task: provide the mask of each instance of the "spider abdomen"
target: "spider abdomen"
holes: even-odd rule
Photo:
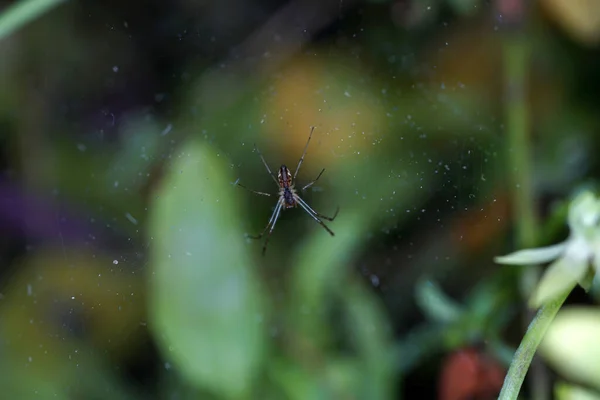
[[[282,194],[284,200],[284,204],[286,208],[292,208],[297,206],[297,202],[294,196],[293,192],[291,188],[285,187]]]

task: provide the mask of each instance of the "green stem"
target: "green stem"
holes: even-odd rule
[[[529,55],[530,49],[525,35],[520,31],[512,32],[505,39],[504,49],[505,91],[505,101],[509,164],[511,179],[512,204],[514,208],[513,218],[516,224],[517,236],[517,247],[522,248],[534,247],[537,243],[537,221],[531,162],[532,158],[530,140],[530,120],[527,96],[527,77],[529,70]],[[532,385],[532,399],[538,400],[547,398],[547,375],[543,366],[539,363],[534,363],[532,367],[531,381]],[[539,279],[540,270],[539,266],[530,266],[524,268],[520,278],[521,293],[525,299],[532,293]],[[530,321],[534,313],[526,313],[524,321]]]
[[[521,37],[507,39],[504,52],[505,66],[506,96],[506,114],[508,143],[509,166],[511,170],[514,216],[517,225],[518,247],[531,247],[536,245],[536,230],[537,225],[535,207],[533,181],[531,162],[531,151],[529,129],[529,111],[526,96],[529,48]]]
[[[510,366],[498,399],[501,400],[509,400],[517,399],[521,387],[535,353],[548,328],[551,323],[572,289],[571,288],[554,300],[547,303],[538,311],[535,317],[530,324],[526,333],[521,343],[514,356]]]

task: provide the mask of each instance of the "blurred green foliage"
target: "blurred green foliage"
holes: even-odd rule
[[[244,242],[239,213],[234,207],[222,162],[207,147],[194,143],[182,147],[164,180],[163,186],[152,205],[152,220],[149,228],[151,255],[150,290],[152,294],[150,321],[168,358],[172,357],[179,370],[196,385],[210,389],[227,398],[247,398],[251,392],[252,383],[258,375],[264,354],[269,317],[253,264]]]
[[[542,343],[540,349],[552,366],[558,370],[563,376],[587,387],[600,391],[600,377],[599,352],[597,341],[600,325],[600,315],[596,308],[571,306],[560,311]]]
[[[51,210],[48,217],[24,208],[23,232],[38,223],[53,228],[51,238],[26,239],[18,262],[2,258],[6,280],[0,288],[0,388],[8,398],[221,399],[388,399],[405,396],[406,385],[434,387],[435,371],[425,385],[410,375],[456,349],[478,344],[506,366],[513,354],[516,313],[524,305],[517,288],[518,269],[494,267],[491,257],[507,249],[504,238],[512,226],[509,175],[515,171],[506,161],[515,149],[507,148],[500,47],[499,22],[478,18],[490,10],[473,0],[397,3],[368,1],[347,18],[346,2],[335,3],[331,21],[336,33],[302,45],[287,44],[284,29],[273,37],[285,58],[257,46],[250,34],[238,49],[223,24],[254,33],[254,15],[281,15],[256,1],[256,13],[242,12],[246,3],[231,1],[213,17],[213,3],[183,2],[170,6],[174,14],[163,15],[150,7],[67,2],[33,23],[61,1],[19,1],[0,12],[0,137],[8,182],[37,197]],[[540,206],[543,221],[539,243],[550,243],[566,231],[567,194],[586,177],[594,181],[598,120],[594,109],[575,96],[574,56],[539,22],[526,35],[533,48],[529,99],[534,143],[533,190],[553,200]],[[264,228],[276,199],[255,197],[232,184],[238,180],[254,190],[277,192],[252,146],[256,142],[273,170],[283,162],[294,169],[312,125],[317,128],[298,179],[302,185],[327,168],[318,184],[302,196],[317,210],[327,215],[340,205],[340,214],[330,225],[336,236],[331,237],[300,209],[285,211],[277,225],[265,258],[260,255],[261,244],[245,237]],[[548,342],[548,358],[556,367],[563,359],[581,368],[587,383],[594,380],[594,364],[582,349],[594,348],[593,334],[586,335],[565,354],[556,349],[578,328],[596,331],[593,311],[559,324]],[[70,208],[81,210],[83,229],[74,233],[85,245],[73,245],[66,233],[74,218],[61,214]],[[142,384],[129,365],[145,364]],[[7,240],[8,253],[18,246]],[[325,21],[328,9],[317,10]],[[306,38],[316,33],[303,27]]]
[[[260,290],[256,275],[260,265],[252,262],[251,247],[246,242],[239,212],[232,201],[235,187],[228,184],[234,178],[225,172],[225,164],[208,145],[196,140],[182,147],[164,180],[153,204],[150,228],[152,273],[150,277],[152,324],[165,354],[195,386],[212,390],[229,398],[253,398],[269,389],[256,384],[256,379],[262,375],[261,371],[293,370],[295,364],[304,365],[313,377],[313,390],[327,397],[342,397],[359,393],[361,398],[383,399],[391,397],[393,367],[388,355],[391,348],[390,331],[379,305],[354,277],[348,285],[344,269],[359,238],[358,231],[365,223],[357,210],[348,210],[345,218],[341,217],[335,242],[324,241],[321,230],[316,231],[297,261],[285,264],[293,275],[290,293],[283,302],[265,298],[266,292]],[[274,327],[281,332],[283,348],[272,350],[274,360],[264,360],[264,350]],[[341,359],[327,352],[342,332],[350,353]],[[344,316],[344,330],[336,333],[336,325],[331,324],[330,309],[337,304]],[[276,374],[280,389],[292,395],[297,389],[277,372],[270,372]],[[266,305],[274,303],[285,318],[279,324]],[[323,372],[314,375],[314,367]],[[297,380],[293,374],[286,379]]]

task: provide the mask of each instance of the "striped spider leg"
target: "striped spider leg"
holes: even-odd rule
[[[298,205],[306,212],[332,236],[335,234],[322,220],[333,221],[339,212],[339,205],[333,217],[328,217],[317,212],[308,205],[298,194],[294,185],[297,175],[304,160],[314,129],[312,126],[309,137],[297,166],[296,170],[292,176],[291,172],[285,165],[281,165],[278,171],[277,178],[272,172],[264,158],[256,146],[253,147],[259,155],[268,172],[279,188],[277,204],[265,228],[259,235],[253,236],[247,236],[253,239],[260,239],[267,233],[262,252],[263,256],[266,252],[270,237],[280,214],[283,209],[296,208]],[[316,178],[300,189],[303,191],[316,183],[326,169],[322,169]],[[271,194],[252,190],[237,182],[237,185],[255,194],[267,196],[271,196]]]

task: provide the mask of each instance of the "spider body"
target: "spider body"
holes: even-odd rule
[[[309,137],[293,177],[290,170],[285,165],[281,165],[278,171],[277,178],[274,176],[264,158],[255,145],[255,150],[259,155],[269,174],[279,187],[278,200],[272,215],[267,225],[261,234],[256,236],[249,236],[250,238],[259,239],[268,231],[267,238],[263,247],[263,255],[265,254],[271,233],[273,232],[275,224],[282,210],[297,207],[298,205],[306,212],[332,236],[334,236],[334,232],[321,220],[333,221],[339,212],[338,206],[333,217],[328,217],[317,212],[310,207],[298,194],[294,186],[294,182],[296,178],[303,161],[315,127],[312,127]],[[315,179],[300,189],[303,191],[313,185],[320,177],[324,171],[324,168]],[[268,193],[255,191],[247,188],[238,182],[237,185],[242,187],[256,194],[267,196],[272,196]]]
[[[283,199],[285,208],[292,208],[297,207],[298,204],[294,196],[296,193],[294,188],[292,175],[289,169],[283,164],[278,171],[278,180],[280,188],[280,195]]]

